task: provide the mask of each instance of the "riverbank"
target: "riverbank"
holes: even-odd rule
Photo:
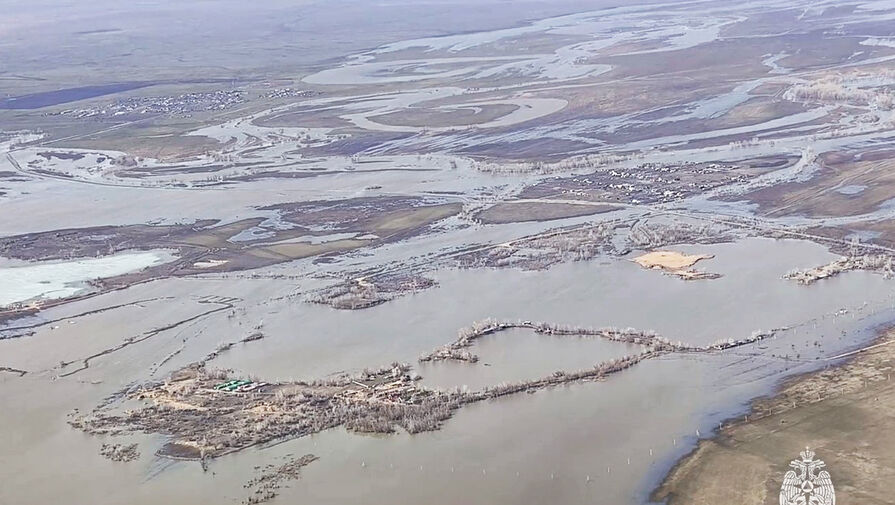
[[[895,443],[895,385],[891,379],[895,366],[895,329],[889,329],[875,342],[863,351],[848,356],[844,364],[790,379],[783,384],[776,396],[755,400],[748,416],[726,423],[714,438],[701,441],[695,450],[677,463],[650,499],[671,505],[686,504],[690,505],[722,503],[755,504],[775,504],[788,464],[808,445],[827,465],[839,500],[844,503],[890,503],[890,491],[887,484],[895,475],[895,456],[890,449]]]

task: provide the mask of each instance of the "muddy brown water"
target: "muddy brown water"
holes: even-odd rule
[[[709,436],[716,423],[742,410],[749,399],[768,392],[783,375],[823,365],[821,359],[870,338],[870,331],[893,307],[891,283],[876,274],[853,272],[806,287],[779,279],[787,270],[823,263],[835,258],[819,246],[799,241],[748,239],[739,243],[674,248],[717,255],[698,266],[725,276],[712,281],[686,282],[618,259],[559,265],[543,273],[512,270],[447,271],[439,273],[440,287],[367,310],[346,313],[289,299],[265,301],[296,289],[294,281],[178,279],[149,283],[56,309],[42,317],[70,315],[118,302],[173,295],[175,302],[161,300],[77,318],[55,330],[40,327],[32,337],[0,341],[2,366],[29,365],[31,373],[22,378],[0,373],[0,482],[0,503],[199,504],[239,503],[248,496],[242,485],[255,475],[254,466],[278,463],[288,454],[321,456],[282,492],[279,503],[342,504],[346,503],[509,504],[525,503],[610,504],[641,502],[674,460],[692,447],[697,435]],[[262,318],[266,339],[236,346],[212,364],[271,379],[310,378],[376,366],[395,360],[414,362],[420,354],[454,339],[457,329],[486,316],[584,325],[652,328],[671,338],[697,343],[788,325],[775,339],[721,354],[668,356],[646,362],[602,382],[571,385],[464,407],[437,432],[370,437],[334,430],[264,448],[253,448],[214,460],[206,474],[195,462],[174,462],[152,456],[166,439],[156,435],[108,438],[87,436],[64,423],[72,409],[87,410],[121,387],[154,378],[201,357],[220,342],[244,337]],[[591,340],[551,337],[515,330],[483,338],[471,349],[483,358],[478,364],[438,363],[415,367],[430,387],[470,386],[540,376],[556,369],[577,369],[627,351],[625,345]],[[53,363],[92,353],[105,346],[208,309],[203,295],[239,297],[244,312],[230,318],[223,312],[184,325],[95,360],[84,372],[60,379]],[[98,455],[101,444],[139,442],[142,457],[134,463],[113,463]]]

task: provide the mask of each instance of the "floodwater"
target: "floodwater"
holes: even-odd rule
[[[0,503],[193,504],[242,503],[256,468],[309,452],[320,456],[274,503],[346,504],[560,503],[573,505],[641,503],[673,462],[727,417],[743,412],[750,398],[768,393],[783,376],[831,364],[827,359],[869,340],[880,321],[892,321],[895,298],[890,282],[872,273],[851,272],[806,287],[780,278],[791,269],[818,266],[836,258],[819,245],[793,240],[750,239],[731,244],[674,247],[682,252],[715,254],[696,267],[723,275],[720,279],[690,282],[641,268],[624,257],[558,265],[546,271],[450,270],[437,272],[438,287],[366,310],[348,312],[302,302],[302,295],[324,281],[303,274],[328,272],[328,265],[297,262],[248,273],[212,274],[149,282],[53,308],[16,324],[46,323],[0,331],[0,366],[26,370],[26,376],[0,371]],[[46,162],[89,181],[35,178],[17,183],[3,201],[8,212],[30,218],[0,223],[0,235],[102,224],[169,222],[215,217],[231,220],[270,214],[255,207],[311,199],[448,192],[460,200],[506,195],[537,175],[507,179],[478,172],[469,160],[451,155],[484,146],[553,138],[604,148],[605,137],[631,124],[627,115],[507,128],[561,111],[566,102],[542,94],[593,84],[588,80],[611,69],[586,58],[600,48],[636,42],[650,52],[678,50],[721,39],[721,30],[741,17],[726,6],[701,5],[684,10],[626,5],[616,9],[562,16],[482,33],[470,25],[449,36],[426,37],[433,29],[412,28],[417,39],[376,46],[403,33],[352,35],[351,48],[374,47],[345,60],[345,66],[305,76],[305,83],[372,85],[384,89],[340,89],[297,103],[302,108],[333,108],[341,119],[370,131],[422,129],[377,123],[376,116],[418,105],[439,111],[514,104],[513,112],[454,135],[412,135],[378,142],[365,153],[409,152],[413,155],[372,158],[362,165],[343,158],[301,159],[293,154],[298,136],[327,144],[330,128],[264,127],[252,121],[292,112],[285,106],[194,131],[238,146],[237,157],[296,162],[303,169],[326,168],[335,175],[307,178],[295,187],[276,180],[209,189],[109,186],[123,181],[77,173],[78,165],[57,159]],[[334,429],[311,437],[243,451],[213,461],[207,473],[196,463],[170,461],[153,456],[165,437],[144,434],[118,438],[88,436],[66,425],[72,411],[86,412],[111,395],[204,358],[210,350],[262,329],[265,339],[236,345],[210,364],[268,380],[313,379],[399,361],[413,363],[426,386],[477,388],[583,368],[639,349],[591,338],[553,337],[518,329],[482,338],[470,349],[482,358],[478,363],[415,363],[418,356],[456,338],[457,330],[485,317],[599,327],[634,327],[697,345],[776,328],[776,337],[725,353],[665,355],[599,382],[570,385],[466,406],[436,432],[369,437]],[[816,153],[879,140],[878,128],[892,117],[882,112],[878,124],[859,124],[847,116],[836,138],[808,138],[828,108],[821,107],[751,125],[649,138],[623,146],[627,151],[780,130],[795,136],[722,151],[710,147],[651,153],[650,161],[737,159],[800,150],[810,143]],[[0,296],[15,300],[76,294],[90,279],[144,268],[146,262],[110,258],[29,266],[0,260]],[[554,222],[474,227],[417,237],[345,257],[340,267],[368,268],[378,260],[415,261],[461,245],[514,238],[558,224]],[[715,118],[746,102],[763,78],[738,83],[726,94],[653,111],[653,123]],[[65,89],[0,100],[0,108],[39,108],[125,90],[112,85]],[[130,464],[109,462],[97,454],[102,443],[138,441],[142,458]],[[740,189],[811,175],[813,165],[807,152],[802,162],[755,179]],[[513,56],[512,42],[559,36],[562,45],[542,54]],[[734,211],[746,205],[711,201],[708,195],[678,204],[704,210],[724,204]],[[473,99],[468,78],[494,81],[486,101]],[[20,149],[0,162],[16,171],[31,151]],[[274,226],[267,222],[232,241],[261,236]],[[275,133],[281,139],[260,151],[251,143]],[[866,12],[851,20],[878,21],[892,14]],[[784,73],[773,54],[764,60],[770,73]],[[895,206],[885,206],[865,219],[891,215]],[[321,37],[331,54],[348,50]],[[346,11],[331,16],[344,33]],[[507,59],[483,55],[500,45]],[[528,83],[500,85],[506,76]],[[839,191],[859,195],[857,185]]]
[[[838,258],[822,247],[794,240],[749,239],[737,243],[673,248],[682,252],[714,254],[716,258],[698,263],[697,268],[723,275],[720,279],[690,282],[642,268],[630,260],[565,263],[545,271],[527,272],[512,269],[456,270],[438,272],[439,287],[361,311],[336,311],[324,306],[291,302],[271,309],[263,318],[265,330],[285,338],[262,340],[238,352],[222,356],[216,365],[275,378],[313,378],[339,371],[356,371],[397,361],[415,362],[420,355],[455,339],[458,330],[484,318],[540,321],[581,326],[651,329],[671,339],[703,346],[719,339],[747,337],[754,331],[793,325],[853,303],[889,295],[883,277],[857,271],[811,290],[780,277],[791,270],[823,265]],[[294,357],[300,355],[305,362],[297,368]],[[476,345],[488,345],[488,336]]]
[[[55,299],[73,296],[89,289],[88,281],[120,275],[170,261],[173,257],[169,251],[156,251],[125,252],[98,258],[66,261],[39,262],[16,266],[4,267],[0,264],[0,307],[19,302],[37,299]]]
[[[750,398],[767,393],[782,376],[824,365],[824,359],[869,339],[878,317],[890,317],[894,299],[890,282],[877,275],[854,271],[807,287],[779,278],[788,270],[824,263],[835,257],[819,246],[799,240],[746,239],[737,243],[673,248],[717,255],[697,266],[724,275],[720,279],[689,282],[644,269],[625,259],[567,263],[539,273],[509,269],[440,272],[439,287],[366,310],[345,312],[281,297],[295,289],[294,281],[189,279],[162,280],[51,310],[42,317],[74,320],[55,331],[41,328],[33,336],[0,341],[1,365],[31,369],[24,378],[0,373],[0,425],[8,427],[1,435],[0,480],[17,484],[0,488],[0,503],[130,503],[136,505],[170,502],[202,504],[237,503],[247,497],[242,485],[254,475],[254,467],[310,452],[320,456],[277,500],[320,504],[465,503],[514,504],[522,503],[611,504],[641,502],[675,459],[693,448],[697,429],[707,437],[717,422],[742,411]],[[164,441],[160,436],[137,435],[142,458],[131,464],[111,463],[97,454],[105,438],[86,436],[65,425],[66,415],[76,408],[84,411],[127,384],[159,376],[200,358],[218,343],[237,339],[262,322],[265,339],[237,346],[211,363],[269,379],[312,378],[399,361],[415,362],[417,356],[454,339],[458,329],[484,317],[541,320],[564,324],[652,328],[669,337],[696,343],[747,335],[755,330],[786,326],[773,340],[720,354],[668,356],[645,362],[601,382],[570,385],[464,407],[437,432],[369,437],[335,430],[265,448],[254,448],[213,461],[207,474],[196,463],[164,461],[151,455]],[[612,357],[637,351],[633,346],[576,337],[549,337],[521,329],[480,338],[471,349],[482,357],[478,364],[434,363],[415,367],[430,387],[475,387],[583,368]],[[222,314],[194,321],[94,361],[83,373],[58,379],[53,363],[92,354],[97,348],[209,309],[204,295],[239,297],[245,310],[233,319]],[[66,476],[49,486],[26,467]],[[129,307],[75,317],[79,312],[131,301]],[[181,304],[145,300],[175,295]],[[44,348],[46,359],[29,359]]]

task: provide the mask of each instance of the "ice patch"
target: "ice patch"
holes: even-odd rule
[[[868,187],[864,185],[847,185],[849,186],[844,186],[835,190],[838,193],[846,195],[855,195],[861,193]]]
[[[0,269],[0,307],[36,299],[56,299],[72,296],[87,289],[88,281],[120,275],[167,262],[174,258],[173,252],[162,250],[139,252],[127,252],[104,257],[57,262],[45,262],[31,263],[24,266],[12,266]]]

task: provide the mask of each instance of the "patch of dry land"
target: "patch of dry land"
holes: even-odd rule
[[[690,505],[728,503],[747,504],[777,504],[783,477],[793,459],[808,445],[827,464],[839,503],[892,504],[890,484],[895,476],[895,388],[890,378],[895,364],[895,330],[890,329],[879,341],[862,352],[856,353],[844,365],[795,378],[784,384],[777,396],[757,400],[747,418],[725,426],[714,439],[702,441],[694,451],[677,465],[653,495],[654,500],[665,501],[670,505],[685,504]]]
[[[816,217],[825,216],[857,216],[878,210],[891,199],[895,185],[895,152],[889,149],[869,149],[853,151],[846,150],[824,153],[817,157],[820,169],[807,181],[795,181],[763,188],[745,195],[748,200],[759,205],[760,212],[769,216],[787,216],[796,215]]]
[[[672,251],[653,251],[634,258],[632,261],[647,269],[660,269],[671,275],[674,275],[686,280],[707,279],[721,277],[717,274],[691,269],[697,262],[714,258],[713,255],[700,254],[688,255],[683,253]]]
[[[599,214],[618,209],[619,207],[611,205],[591,204],[575,204],[556,202],[503,202],[494,205],[478,213],[475,217],[481,222],[487,224],[500,224],[531,221],[546,221]]]

